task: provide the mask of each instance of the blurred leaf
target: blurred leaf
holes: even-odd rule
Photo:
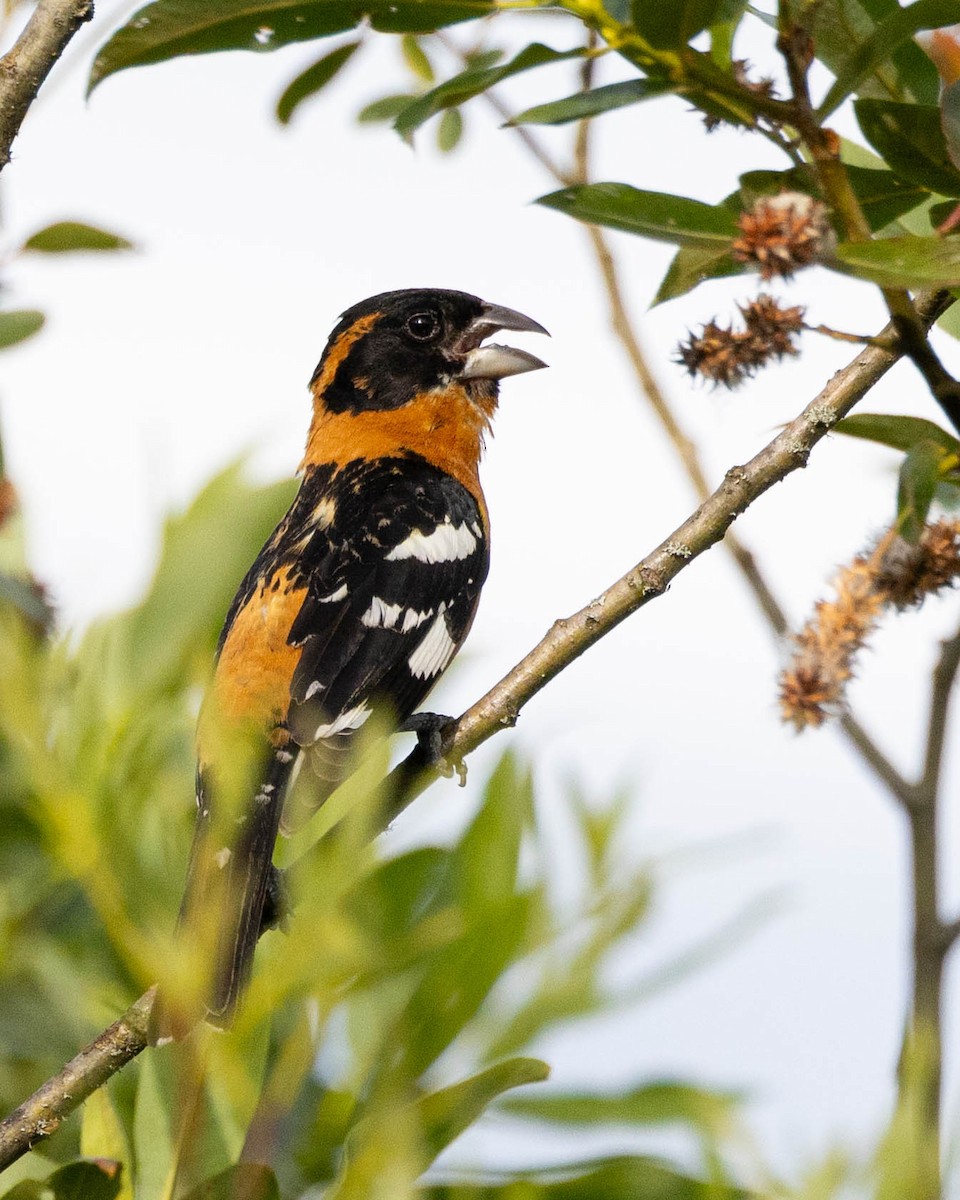
[[[44,313],[34,310],[16,310],[0,312],[0,349],[6,348],[27,339],[39,331],[45,321]]]
[[[363,107],[359,113],[357,118],[360,123],[369,123],[383,121],[393,121],[399,113],[403,111],[415,97],[410,93],[387,95]]]
[[[23,244],[22,250],[46,253],[60,253],[80,251],[111,251],[133,249],[133,243],[121,236],[84,223],[67,221],[52,224],[34,233]]]
[[[118,1200],[133,1200],[132,1158],[126,1134],[111,1100],[106,1086],[102,1086],[84,1102],[82,1113],[81,1142],[81,1152],[85,1158],[112,1160],[121,1165],[118,1175],[119,1181]]]
[[[428,85],[434,84],[435,74],[432,66],[418,38],[410,34],[405,34],[401,39],[401,47],[404,59],[408,67],[417,78]]]
[[[661,1160],[640,1156],[621,1156],[589,1161],[573,1162],[558,1168],[497,1174],[489,1172],[469,1183],[433,1186],[418,1191],[419,1200],[565,1200],[745,1200],[747,1192],[716,1180],[699,1180],[677,1171]]]
[[[934,423],[925,419],[910,416],[859,412],[840,420],[834,427],[835,432],[879,443],[901,451],[908,451],[920,441],[932,441],[951,451],[960,451],[960,439]]]
[[[743,1098],[737,1094],[716,1092],[692,1084],[662,1081],[644,1085],[623,1093],[584,1093],[540,1092],[535,1095],[507,1099],[500,1107],[511,1114],[564,1125],[586,1126],[613,1123],[637,1126],[671,1123],[684,1123],[716,1132],[728,1124],[734,1110]]]
[[[533,795],[532,778],[528,769],[521,770],[514,755],[508,751],[500,759],[485,788],[482,805],[451,856],[451,874],[456,898],[466,912],[479,916],[515,893],[522,836],[533,817]]]
[[[173,1159],[173,1115],[169,1100],[158,1074],[158,1055],[149,1053],[141,1056],[138,1062],[139,1074],[134,1111],[133,1136],[137,1174],[137,1200],[160,1200]]]
[[[894,52],[921,30],[952,24],[957,20],[957,8],[955,0],[917,0],[913,4],[894,12],[879,23],[868,37],[858,43],[854,42],[847,58],[818,110],[818,117],[823,120],[838,107],[848,95],[856,91],[861,82],[880,65],[890,59]]]
[[[676,89],[667,79],[641,78],[602,86],[586,91],[581,91],[560,100],[531,107],[514,116],[506,125],[511,126],[526,124],[557,125],[598,116],[603,113],[671,93]]]
[[[882,287],[906,288],[933,287],[948,287],[960,284],[960,239],[943,239],[935,237],[915,237],[907,236],[857,243],[841,243],[835,248],[833,266],[862,280],[875,283]]]
[[[121,1185],[119,1164],[100,1164],[92,1162],[79,1161],[67,1164],[42,1181],[30,1180],[22,1181],[4,1195],[3,1200],[114,1200],[119,1194]]]
[[[715,21],[721,0],[673,0],[669,3],[664,3],[660,0],[632,0],[632,18],[638,33],[656,49],[678,50]]]
[[[240,1163],[205,1181],[183,1196],[180,1200],[280,1200],[280,1194],[275,1175],[269,1167],[255,1163]]]
[[[235,464],[213,479],[184,513],[169,519],[164,532],[160,563],[144,602],[111,624],[109,630],[130,672],[127,684],[141,694],[183,670],[183,663],[201,656],[206,663],[213,649],[205,634],[218,626],[242,577],[289,504],[296,486],[292,480],[254,489],[242,479],[242,466]],[[93,639],[93,654],[100,654],[96,626],[88,637]]]
[[[713,206],[684,197],[640,190],[623,183],[597,183],[569,187],[539,198],[537,202],[588,223],[598,224],[659,240],[725,251],[738,231],[733,215],[721,205]]]
[[[950,160],[941,123],[940,110],[936,107],[869,99],[855,101],[854,108],[862,131],[867,140],[897,174],[930,190],[948,196],[960,196],[960,173]]]
[[[426,1070],[450,1044],[477,1011],[491,989],[514,958],[525,937],[532,904],[531,896],[506,893],[497,903],[486,907],[483,920],[470,927],[456,942],[437,950],[409,1000],[404,1017],[404,1036],[398,1039],[398,1054],[404,1074],[414,1079]]]
[[[293,114],[303,101],[316,94],[332,80],[360,46],[361,42],[357,41],[344,44],[327,53],[297,76],[289,83],[276,103],[276,118],[283,124],[288,124]]]
[[[549,1075],[549,1066],[540,1060],[532,1058],[514,1058],[493,1066],[467,1079],[422,1097],[417,1103],[420,1125],[431,1162],[451,1143],[480,1117],[489,1104],[508,1090],[545,1080]]]
[[[905,540],[915,545],[919,542],[941,474],[941,465],[944,459],[944,448],[935,441],[925,440],[912,444],[900,468],[897,505],[897,519],[898,531]]]
[[[123,69],[169,60],[182,55],[241,49],[262,51],[351,30],[367,18],[375,30],[396,33],[421,33],[488,14],[496,7],[491,0],[286,0],[156,0],[135,12],[108,40],[95,58],[87,87],[90,92],[106,77]]]
[[[449,153],[459,144],[463,131],[463,119],[459,109],[453,108],[443,111],[437,132],[437,146],[441,153]]]
[[[404,139],[409,139],[424,122],[443,109],[458,106],[514,75],[544,65],[582,56],[584,51],[579,48],[568,51],[557,51],[539,43],[532,43],[505,64],[483,68],[472,67],[413,100],[397,117],[394,128]]]

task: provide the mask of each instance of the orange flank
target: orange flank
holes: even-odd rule
[[[339,468],[359,458],[374,461],[411,452],[420,455],[440,470],[458,480],[476,500],[486,524],[487,509],[480,486],[478,468],[485,436],[497,406],[496,396],[482,386],[485,381],[475,381],[468,392],[464,384],[453,382],[443,388],[420,393],[407,403],[395,409],[338,413],[330,412],[322,401],[322,378],[315,387],[314,413],[300,470],[323,464],[334,464]]]
[[[302,605],[307,588],[293,586],[290,579],[290,566],[284,566],[261,583],[233,620],[221,651],[209,699],[204,707],[212,704],[219,720],[268,729],[285,718],[290,700],[290,685],[302,648],[290,644],[288,640],[292,625]]]

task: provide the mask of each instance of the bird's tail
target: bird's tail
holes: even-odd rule
[[[219,1028],[227,1028],[251,976],[256,945],[263,930],[281,922],[283,914],[280,877],[272,861],[287,784],[297,748],[274,750],[265,778],[253,802],[237,822],[218,820],[202,773],[198,772],[198,813],[179,922],[189,964],[196,967],[203,980],[188,980],[183,990],[187,998],[175,1001],[159,992],[152,1009],[149,1036],[152,1044],[182,1038],[202,1019]]]

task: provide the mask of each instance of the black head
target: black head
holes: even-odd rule
[[[538,323],[510,309],[491,304],[466,293],[442,289],[408,289],[379,294],[347,309],[333,332],[310,384],[320,388],[325,406],[333,412],[395,409],[414,399],[418,394],[449,385],[453,381],[491,381],[484,385],[489,392],[500,378],[546,365],[529,353],[515,348],[481,344],[486,337],[501,329],[547,333]]]

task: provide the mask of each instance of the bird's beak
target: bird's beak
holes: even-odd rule
[[[547,330],[533,319],[508,308],[492,304],[484,304],[481,314],[471,323],[461,344],[466,351],[460,378],[497,380],[510,376],[542,368],[548,365],[529,352],[512,347],[495,344],[481,345],[483,339],[501,330],[541,333],[549,337]]]

